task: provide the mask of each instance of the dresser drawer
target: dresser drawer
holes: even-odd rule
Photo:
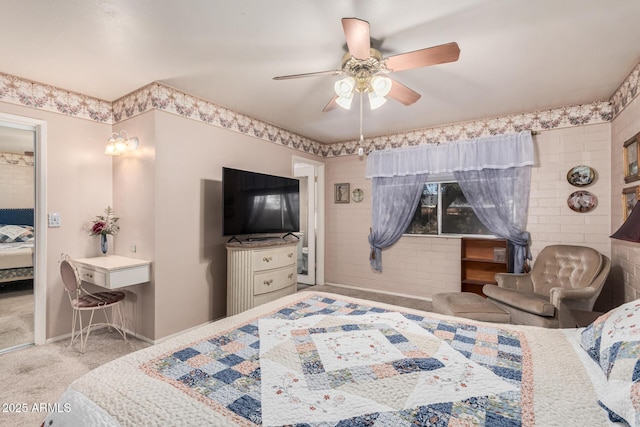
[[[296,293],[296,285],[291,285],[277,291],[272,292],[255,296],[253,300],[253,307],[272,301],[278,298]]]
[[[254,295],[257,295],[275,291],[284,288],[293,284],[297,281],[296,267],[295,266],[287,267],[281,269],[273,270],[262,273],[258,273],[254,275]]]
[[[265,250],[257,250],[253,252],[253,263],[254,271],[273,269],[285,266],[288,266],[296,262],[296,258],[297,254],[296,250],[296,246],[288,246],[286,247],[276,248]]]
[[[94,284],[99,286],[106,287],[106,274],[79,266],[77,268],[80,279],[83,281]]]

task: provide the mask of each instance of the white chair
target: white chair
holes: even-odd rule
[[[125,296],[124,292],[116,291],[110,291],[94,293],[89,293],[83,288],[75,267],[68,256],[64,255],[60,265],[60,273],[64,284],[66,288],[73,311],[72,321],[71,346],[78,337],[80,338],[80,352],[85,353],[86,343],[92,328],[105,325],[118,331],[125,341],[127,340],[124,328],[124,320],[121,308],[121,303]],[[106,319],[106,323],[93,323],[93,318],[96,310],[102,309]],[[91,313],[87,326],[83,326],[82,311],[90,311]],[[118,327],[113,322],[114,310],[116,309],[120,322]],[[79,330],[76,332],[76,324],[79,323]],[[111,321],[109,320],[110,316],[108,311],[111,311]]]

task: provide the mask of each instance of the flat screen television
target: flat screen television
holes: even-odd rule
[[[299,203],[299,179],[271,175],[223,167],[222,173],[223,213],[223,235],[227,236],[295,232],[299,231],[300,208]]]

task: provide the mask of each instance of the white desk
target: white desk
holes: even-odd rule
[[[115,289],[147,282],[150,280],[150,261],[131,258],[113,255],[96,257],[75,259],[72,262],[76,265],[81,280],[90,283],[109,289]]]

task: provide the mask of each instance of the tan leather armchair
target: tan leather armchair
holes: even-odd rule
[[[484,285],[483,292],[490,300],[511,313],[511,323],[540,326],[553,328],[562,327],[573,327],[569,311],[573,309],[591,311],[596,300],[600,294],[611,267],[610,259],[592,248],[579,246],[563,245],[552,245],[544,248],[537,257],[530,273],[520,274],[499,273],[495,276],[497,285]]]

